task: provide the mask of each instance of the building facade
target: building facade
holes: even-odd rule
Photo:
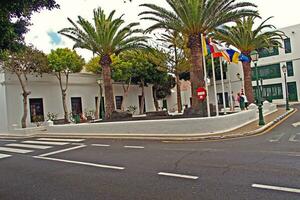
[[[29,76],[27,83],[27,88],[31,93],[28,97],[28,107],[27,126],[35,126],[34,122],[38,115],[40,121],[48,120],[47,115],[49,113],[57,114],[57,118],[62,120],[63,116],[62,98],[58,80],[55,76],[46,74],[41,77]],[[20,84],[15,75],[5,73],[7,74],[1,73],[0,78],[0,132],[5,132],[11,130],[16,127],[20,127],[20,123],[23,112],[22,92]],[[74,114],[87,113],[91,111],[95,112],[97,100],[101,89],[97,83],[98,76],[91,74],[79,73],[70,75],[69,84],[66,100],[69,113],[76,113]],[[141,88],[137,85],[131,85],[127,99],[125,102],[125,109],[130,106],[138,108],[135,113],[139,114],[139,107],[141,99]],[[124,95],[122,85],[116,83],[113,86],[115,98],[115,105],[116,109],[121,109],[121,105]],[[152,86],[150,86],[145,88],[145,111],[155,111],[152,92]]]

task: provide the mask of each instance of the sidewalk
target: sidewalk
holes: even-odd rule
[[[145,133],[141,134],[115,134],[93,133],[48,133],[38,133],[25,135],[13,134],[0,134],[0,138],[3,137],[9,138],[24,137],[57,137],[80,138],[99,138],[122,139],[153,140],[188,140],[186,141],[193,140],[216,140],[243,137],[260,134],[266,131],[294,113],[297,109],[291,109],[290,111],[286,112],[285,108],[280,108],[275,112],[270,114],[264,117],[266,125],[262,126],[263,127],[258,126],[258,120],[250,123],[242,127],[229,132],[200,134],[195,133],[191,134],[149,134]]]

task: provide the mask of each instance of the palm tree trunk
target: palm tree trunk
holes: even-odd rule
[[[111,70],[110,66],[106,64],[107,65],[102,65],[103,69],[102,71],[103,75],[104,88],[105,102],[105,119],[111,119],[112,112],[115,110],[114,101],[113,89],[111,75]]]
[[[181,113],[182,111],[182,105],[181,96],[180,81],[179,75],[178,73],[174,73],[176,74],[176,83],[177,95],[177,99],[178,113]]]
[[[244,80],[245,94],[247,97],[249,103],[254,103],[254,97],[252,83],[252,81],[251,66],[250,62],[242,62],[244,76]]]
[[[201,43],[201,38],[199,34],[196,34],[189,37],[189,47],[191,51],[191,60],[192,68],[190,72],[191,87],[192,93],[192,103],[191,107],[195,112],[199,113],[200,109],[201,108],[205,107],[203,106],[204,102],[200,102],[197,96],[196,88],[200,87],[204,87],[205,85],[204,77],[203,64],[202,54]],[[206,113],[205,109],[204,111],[203,109],[203,113]]]

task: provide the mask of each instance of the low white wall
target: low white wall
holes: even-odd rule
[[[120,122],[110,122],[94,124],[82,124],[60,125],[52,126],[48,127],[48,132],[51,133],[116,133],[120,134],[124,133],[141,134],[176,134],[211,133],[223,131],[230,130],[250,122],[257,118],[256,110],[249,110],[224,116],[206,118],[191,118],[175,119],[153,120],[130,121]]]

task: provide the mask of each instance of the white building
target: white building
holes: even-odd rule
[[[287,66],[287,82],[289,98],[290,101],[299,101],[300,93],[299,84],[300,86],[300,44],[300,24],[280,29],[285,33],[287,37],[284,41],[283,48],[272,48],[268,51],[261,51],[257,64],[258,66],[259,84],[261,84],[261,78],[263,85],[262,95],[263,99],[269,100],[275,103],[281,104],[285,102],[286,96],[286,92],[284,79],[284,75],[282,69],[283,64]],[[224,82],[226,104],[228,108],[229,101],[230,87],[229,80],[231,84],[231,89],[235,96],[244,88],[243,81],[243,72],[241,63],[237,64],[230,64],[228,65],[226,74],[224,74]],[[169,110],[177,110],[176,89],[174,87],[172,95],[166,98]],[[221,85],[220,77],[217,77],[217,97],[219,108],[223,108],[222,86]],[[210,103],[215,104],[215,95],[212,81],[210,81],[209,92],[209,97]],[[191,96],[191,92],[186,92],[191,88],[181,91],[183,107]],[[253,80],[252,84],[255,91],[256,89],[255,69],[253,64],[252,67]],[[186,103],[189,107],[190,102]],[[239,103],[235,102],[237,106]]]
[[[28,97],[28,111],[27,126],[34,126],[33,121],[34,115],[42,115],[44,120],[47,120],[47,112],[58,114],[59,119],[63,119],[63,111],[61,93],[58,81],[55,76],[45,74],[42,77],[28,76],[28,85],[27,89],[32,92]],[[0,132],[6,132],[12,130],[15,126],[20,127],[20,123],[23,112],[22,92],[20,84],[15,75],[0,73]],[[67,101],[68,111],[78,113],[96,109],[96,98],[98,98],[100,88],[97,82],[97,76],[92,74],[79,73],[79,74],[70,74],[69,86],[67,92]],[[130,106],[134,106],[137,107],[136,113],[139,113],[139,107],[141,91],[140,87],[136,85],[132,85],[129,91],[126,108]],[[152,94],[152,86],[150,86],[145,88],[145,111],[154,111],[155,109]],[[124,93],[121,85],[115,83],[113,86],[115,98],[115,105],[118,110],[121,106],[121,101]]]

